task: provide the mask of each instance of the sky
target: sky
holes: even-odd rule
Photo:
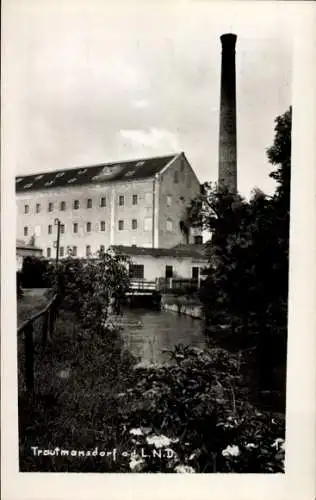
[[[228,2],[164,0],[155,1],[57,0],[7,0],[4,5],[5,70],[7,132],[10,142],[10,160],[17,175],[102,163],[184,152],[201,182],[217,180],[218,161],[220,75],[221,51],[219,36],[227,32],[236,33],[238,190],[247,197],[255,186],[268,193],[274,192],[275,182],[268,177],[271,169],[266,157],[266,150],[273,142],[274,119],[288,109],[291,102],[293,15],[290,7],[280,2]]]

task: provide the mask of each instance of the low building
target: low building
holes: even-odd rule
[[[201,239],[201,233],[195,229],[190,231],[186,222],[187,209],[192,201],[200,192],[200,183],[184,153],[160,157],[96,165],[34,174],[16,177],[17,223],[17,237],[22,238],[34,236],[38,245],[43,248],[45,257],[54,258],[57,235],[57,218],[61,222],[60,247],[59,257],[64,258],[70,251],[73,256],[84,258],[106,249],[113,245],[127,245],[134,244],[140,247],[159,248],[169,248],[181,243],[193,243]]]
[[[41,258],[43,253],[41,248],[28,244],[21,240],[16,240],[16,265],[17,271],[21,271],[22,270],[23,262],[24,258],[30,256],[37,257]]]
[[[171,248],[149,248],[133,246],[113,246],[112,248],[116,253],[124,255],[130,259],[130,275],[131,279],[150,281],[155,281],[158,279],[170,279],[199,280],[204,269],[207,265],[207,258],[205,255],[205,245],[181,244]]]

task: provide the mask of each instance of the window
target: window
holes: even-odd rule
[[[59,253],[60,257],[64,257],[64,248],[62,245],[59,250]]]
[[[87,209],[93,208],[92,207],[92,199],[88,198],[90,199],[87,199]]]
[[[52,234],[52,225],[48,225],[48,234]]]
[[[62,224],[60,226],[60,233],[63,234],[65,233],[65,226],[66,225]]]
[[[152,217],[146,217],[144,220],[144,230],[147,231],[151,231],[152,229]]]
[[[27,236],[28,234],[28,228],[26,225],[24,228],[24,236]]]
[[[172,202],[172,197],[171,195],[167,195],[166,202],[167,206],[171,206]]]
[[[119,197],[119,205],[122,206],[124,205],[124,197],[125,196],[121,195]]]
[[[174,182],[177,183],[179,182],[179,173],[177,170],[174,174]]]
[[[172,278],[173,276],[173,266],[169,265],[166,265],[165,270],[165,278],[168,279]]]
[[[194,280],[198,280],[199,276],[199,267],[195,266],[193,267],[192,268],[192,279]]]
[[[105,230],[105,221],[101,221],[100,226],[100,230],[104,232]]]
[[[203,239],[201,235],[197,236],[194,236],[194,244],[203,244]]]
[[[91,254],[91,247],[92,246],[88,245],[86,247],[86,255],[88,258]]]
[[[73,231],[74,233],[78,233],[78,223],[73,223]]]
[[[61,201],[60,204],[60,211],[65,211],[66,209],[66,205],[65,201]]]
[[[53,204],[54,203],[50,202],[48,204],[48,212],[52,212],[53,210]]]
[[[137,194],[134,194],[132,197],[132,203],[133,205],[137,205],[138,201],[138,197]]]
[[[106,199],[105,197],[101,197],[100,201],[100,205],[101,207],[105,207],[106,205]]]
[[[40,205],[38,202],[36,205],[36,213],[40,213]]]
[[[118,228],[119,230],[123,230],[124,228],[124,222],[123,220],[119,220],[118,223]]]
[[[73,208],[76,210],[79,209],[79,200],[74,200],[73,204]]]
[[[136,219],[132,219],[132,229],[135,230],[137,229],[137,220]]]
[[[27,214],[29,213],[29,205],[25,205],[24,208],[24,213]]]
[[[86,230],[87,232],[91,232],[91,222],[87,222],[86,226]]]
[[[173,224],[172,220],[168,219],[167,218],[166,225],[166,229],[167,231],[172,232],[173,230]]]
[[[72,250],[73,256],[77,256],[77,247],[75,246],[74,245]]]
[[[129,268],[129,277],[132,279],[144,279],[144,265],[139,265],[131,264]]]
[[[51,248],[48,247],[46,251],[48,259],[49,258],[51,257]]]

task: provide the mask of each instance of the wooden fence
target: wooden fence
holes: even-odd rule
[[[34,389],[34,348],[35,344],[34,339],[34,334],[35,330],[34,325],[38,320],[42,319],[41,332],[41,337],[42,345],[44,348],[49,340],[50,342],[53,338],[55,323],[60,302],[60,298],[58,294],[56,294],[44,309],[34,315],[19,326],[17,331],[18,339],[22,336],[24,347],[24,370],[22,368],[26,390],[32,392]]]

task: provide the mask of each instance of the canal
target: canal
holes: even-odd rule
[[[122,333],[126,346],[141,364],[165,364],[170,361],[170,357],[167,352],[163,352],[164,349],[171,350],[176,344],[191,345],[202,348],[207,344],[203,332],[203,322],[197,319],[167,311],[156,311],[136,308],[138,309],[125,309],[122,322],[123,329]]]

